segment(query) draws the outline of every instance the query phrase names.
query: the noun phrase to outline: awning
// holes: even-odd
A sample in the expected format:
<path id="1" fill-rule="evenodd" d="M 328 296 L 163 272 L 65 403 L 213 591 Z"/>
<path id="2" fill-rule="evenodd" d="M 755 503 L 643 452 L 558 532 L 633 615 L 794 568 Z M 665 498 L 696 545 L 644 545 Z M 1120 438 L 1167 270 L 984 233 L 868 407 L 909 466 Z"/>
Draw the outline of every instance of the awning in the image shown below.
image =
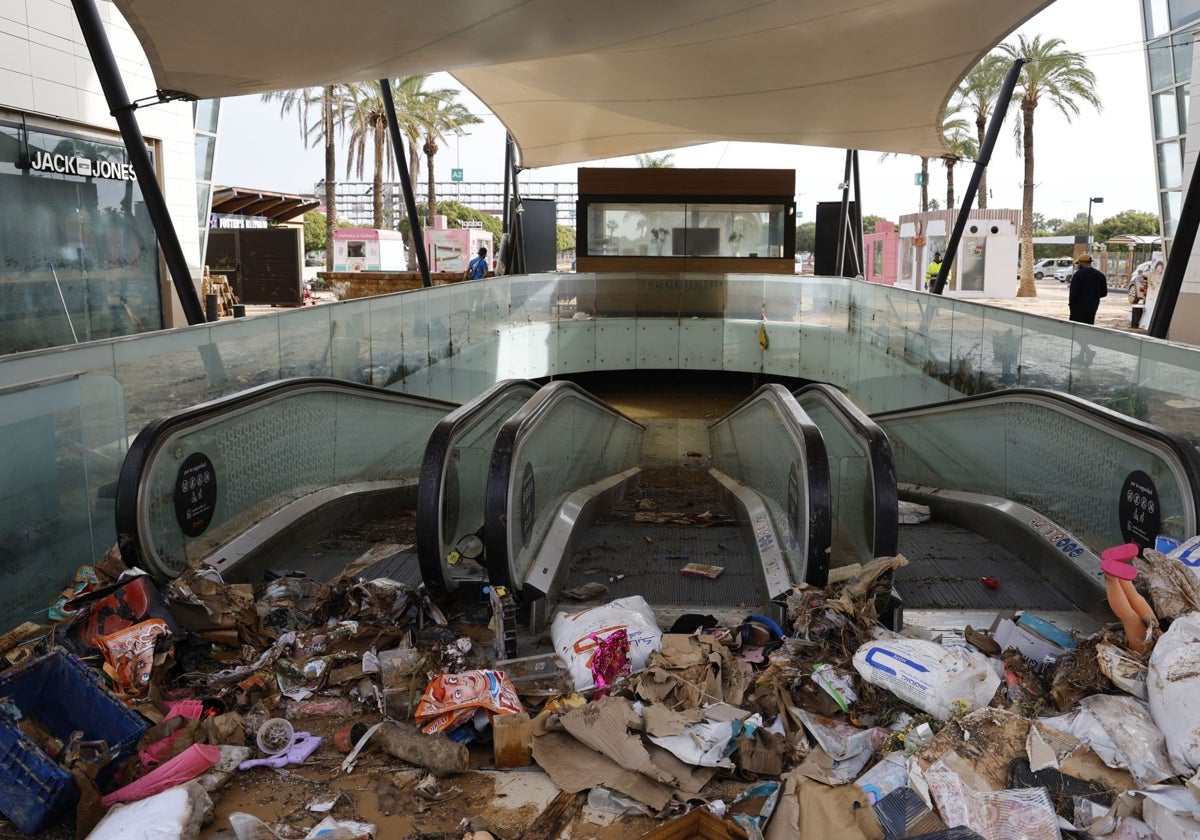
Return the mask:
<path id="1" fill-rule="evenodd" d="M 320 201 L 310 196 L 293 195 L 232 187 L 214 187 L 212 206 L 212 213 L 233 215 L 260 216 L 278 222 L 288 221 L 320 206 Z"/>
<path id="2" fill-rule="evenodd" d="M 1046 0 L 653 0 L 446 0 L 422 4 L 379 0 L 206 0 L 114 0 L 145 48 L 159 88 L 209 98 L 449 70 L 493 111 L 517 139 L 524 167 L 577 162 L 724 140 L 773 142 L 941 156 L 941 113 L 959 81 L 997 42 L 1050 2 Z"/>

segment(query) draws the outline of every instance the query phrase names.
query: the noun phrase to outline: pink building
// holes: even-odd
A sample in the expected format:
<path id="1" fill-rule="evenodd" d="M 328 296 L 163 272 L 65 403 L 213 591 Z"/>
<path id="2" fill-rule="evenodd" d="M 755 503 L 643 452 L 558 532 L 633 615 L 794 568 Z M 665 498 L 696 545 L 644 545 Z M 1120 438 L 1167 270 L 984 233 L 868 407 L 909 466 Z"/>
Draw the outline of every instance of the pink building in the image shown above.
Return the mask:
<path id="1" fill-rule="evenodd" d="M 897 264 L 900 240 L 899 231 L 894 223 L 877 220 L 874 233 L 863 235 L 865 271 L 865 279 L 869 282 L 895 286 L 898 275 Z"/>

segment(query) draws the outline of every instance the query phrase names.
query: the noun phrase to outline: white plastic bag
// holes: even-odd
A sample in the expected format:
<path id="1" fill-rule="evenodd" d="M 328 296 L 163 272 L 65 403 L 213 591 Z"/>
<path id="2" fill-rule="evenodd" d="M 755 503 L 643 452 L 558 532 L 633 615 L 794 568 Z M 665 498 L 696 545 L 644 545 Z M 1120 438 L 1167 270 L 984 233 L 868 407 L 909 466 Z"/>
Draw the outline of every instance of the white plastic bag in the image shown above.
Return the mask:
<path id="1" fill-rule="evenodd" d="M 1150 658 L 1147 674 L 1147 694 L 1151 716 L 1165 738 L 1169 755 L 1178 768 L 1186 767 L 1193 771 L 1200 767 L 1200 613 L 1188 613 L 1176 619 L 1156 644 Z"/>
<path id="2" fill-rule="evenodd" d="M 990 666 L 987 657 L 979 652 L 962 647 L 945 647 L 936 643 L 917 639 L 896 638 L 870 641 L 859 648 L 853 659 L 854 667 L 866 681 L 886 689 L 899 698 L 942 720 L 947 720 L 956 712 L 969 712 L 988 706 L 1000 684 L 1000 678 Z"/>
<path id="3" fill-rule="evenodd" d="M 626 629 L 628 637 L 632 673 L 643 671 L 650 653 L 661 650 L 662 633 L 658 626 L 652 609 L 641 596 L 633 596 L 575 613 L 559 612 L 551 626 L 551 638 L 556 652 L 567 665 L 575 690 L 584 691 L 593 687 L 594 681 L 590 666 L 597 643 L 591 635 L 603 639 L 616 630 Z"/>

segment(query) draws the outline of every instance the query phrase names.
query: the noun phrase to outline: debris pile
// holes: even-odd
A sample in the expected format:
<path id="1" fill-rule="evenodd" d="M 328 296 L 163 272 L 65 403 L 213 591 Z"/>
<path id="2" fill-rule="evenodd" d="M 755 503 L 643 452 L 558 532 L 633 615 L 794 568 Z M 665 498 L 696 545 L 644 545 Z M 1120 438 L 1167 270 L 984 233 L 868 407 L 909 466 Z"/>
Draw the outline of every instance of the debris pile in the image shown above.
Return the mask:
<path id="1" fill-rule="evenodd" d="M 193 569 L 164 586 L 122 566 L 114 553 L 80 572 L 42 625 L 25 623 L 0 637 L 0 744 L 19 759 L 1 769 L 0 810 L 20 831 L 113 840 L 151 823 L 162 838 L 196 838 L 215 830 L 237 838 L 407 838 L 697 837 L 796 838 L 1195 838 L 1200 830 L 1200 579 L 1189 561 L 1192 542 L 1165 553 L 1120 546 L 1103 554 L 1116 621 L 1080 639 L 1035 614 L 1000 613 L 987 630 L 969 627 L 951 639 L 887 630 L 879 615 L 902 557 L 879 559 L 823 589 L 797 587 L 775 616 L 750 612 L 733 620 L 687 613 L 664 627 L 641 597 L 586 603 L 556 617 L 536 653 L 514 657 L 505 639 L 504 593 L 444 612 L 425 592 L 387 579 L 362 580 L 355 565 L 327 584 L 288 574 L 257 585 L 224 583 L 213 570 Z M 526 792 L 542 787 L 507 816 L 498 803 L 521 800 L 508 779 Z M 269 792 L 279 807 L 255 806 Z"/>

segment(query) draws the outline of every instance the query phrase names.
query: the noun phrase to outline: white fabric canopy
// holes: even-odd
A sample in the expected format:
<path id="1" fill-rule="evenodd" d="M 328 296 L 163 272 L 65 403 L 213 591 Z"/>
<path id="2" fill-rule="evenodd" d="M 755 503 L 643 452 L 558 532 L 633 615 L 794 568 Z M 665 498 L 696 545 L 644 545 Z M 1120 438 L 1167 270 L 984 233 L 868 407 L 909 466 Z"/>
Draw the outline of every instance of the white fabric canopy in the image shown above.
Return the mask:
<path id="1" fill-rule="evenodd" d="M 204 0 L 113 0 L 142 42 L 160 88 L 209 98 L 449 70 L 503 121 L 520 146 L 522 166 L 533 167 L 628 155 L 723 139 L 838 147 L 938 156 L 942 154 L 940 114 L 960 79 L 1000 40 L 1050 2 L 1043 0 L 529 0 Z"/>

